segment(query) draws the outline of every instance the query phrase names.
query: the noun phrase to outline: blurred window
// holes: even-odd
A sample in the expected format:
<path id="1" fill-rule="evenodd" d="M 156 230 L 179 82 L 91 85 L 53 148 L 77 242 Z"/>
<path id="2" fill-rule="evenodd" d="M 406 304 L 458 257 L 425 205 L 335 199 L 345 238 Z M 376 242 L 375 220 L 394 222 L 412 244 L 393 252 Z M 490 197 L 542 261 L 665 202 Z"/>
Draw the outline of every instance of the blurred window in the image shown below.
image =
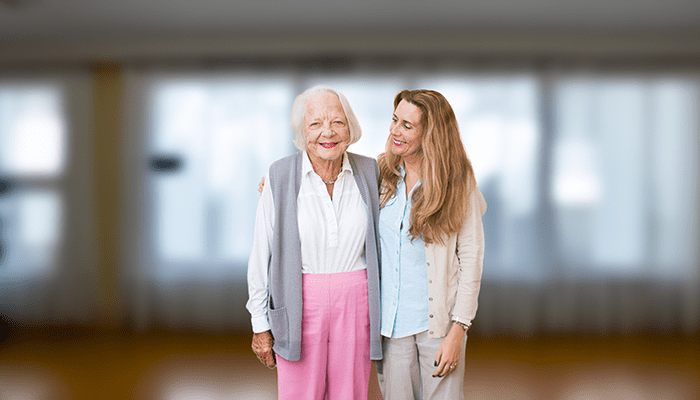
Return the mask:
<path id="1" fill-rule="evenodd" d="M 383 151 L 388 132 L 394 94 L 406 87 L 432 88 L 444 94 L 454 108 L 467 152 L 473 163 L 478 183 L 490 207 L 484 219 L 487 239 L 485 278 L 506 281 L 556 279 L 606 275 L 683 277 L 696 259 L 697 220 L 690 218 L 696 208 L 698 83 L 688 78 L 671 76 L 640 77 L 572 74 L 556 76 L 527 72 L 506 75 L 431 71 L 416 73 L 356 72 L 294 76 L 235 75 L 213 78 L 177 78 L 153 81 L 149 152 L 171 167 L 152 170 L 153 197 L 152 228 L 156 257 L 164 262 L 159 268 L 166 275 L 214 273 L 234 263 L 244 270 L 250 248 L 257 198 L 257 183 L 271 162 L 294 151 L 288 117 L 294 97 L 308 87 L 322 83 L 344 92 L 362 125 L 363 138 L 349 150 L 374 157 Z"/>
<path id="2" fill-rule="evenodd" d="M 153 194 L 149 219 L 157 274 L 162 277 L 207 276 L 213 277 L 230 272 L 232 264 L 246 264 L 251 246 L 258 194 L 257 184 L 273 161 L 294 151 L 289 123 L 289 113 L 294 94 L 292 84 L 288 81 L 244 75 L 232 75 L 225 78 L 166 78 L 153 81 L 150 134 L 147 143 L 150 160 L 149 183 Z"/>
<path id="3" fill-rule="evenodd" d="M 612 77 L 577 76 L 557 79 L 553 83 L 553 110 L 552 175 L 549 196 L 552 202 L 556 222 L 558 257 L 568 266 L 567 275 L 574 276 L 582 272 L 598 275 L 632 275 L 640 277 L 683 279 L 690 273 L 696 256 L 697 218 L 692 218 L 697 208 L 697 185 L 698 83 L 688 79 L 673 77 L 644 77 L 632 76 Z"/>
<path id="4" fill-rule="evenodd" d="M 63 194 L 59 187 L 65 170 L 67 137 L 66 130 L 66 114 L 62 86 L 52 83 L 9 81 L 0 81 L 0 277 L 23 277 L 45 274 L 54 268 L 57 260 L 57 253 L 63 227 Z"/>

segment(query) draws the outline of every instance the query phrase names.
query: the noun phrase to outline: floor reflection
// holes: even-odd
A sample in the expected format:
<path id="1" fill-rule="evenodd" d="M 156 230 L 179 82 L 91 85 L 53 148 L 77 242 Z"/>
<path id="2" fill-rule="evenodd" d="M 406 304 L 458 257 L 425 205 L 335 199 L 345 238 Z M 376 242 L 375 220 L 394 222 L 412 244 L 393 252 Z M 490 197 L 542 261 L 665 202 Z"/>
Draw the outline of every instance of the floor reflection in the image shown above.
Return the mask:
<path id="1" fill-rule="evenodd" d="M 243 400 L 273 400 L 277 398 L 275 371 L 269 370 L 261 365 L 257 366 L 239 356 L 223 358 L 219 357 L 194 357 L 181 355 L 167 360 L 163 360 L 144 373 L 142 379 L 142 384 L 139 388 L 137 398 L 142 399 L 165 400 L 189 400 L 193 399 L 212 400 L 238 399 Z"/>
<path id="2" fill-rule="evenodd" d="M 248 335 L 179 334 L 167 332 L 134 333 L 68 329 L 20 330 L 0 345 L 0 400 L 48 399 L 69 400 L 96 399 L 171 400 L 276 399 L 276 374 L 259 363 L 250 350 Z M 467 352 L 467 399 L 567 400 L 572 399 L 700 399 L 700 341 L 695 338 L 652 337 L 515 339 L 470 337 Z M 381 398 L 374 380 L 370 388 L 372 400 Z"/>
<path id="3" fill-rule="evenodd" d="M 59 375 L 46 370 L 39 366 L 23 363 L 3 361 L 0 361 L 0 400 L 60 400 L 72 398 L 71 394 Z M 0 360 L 2 360 L 2 354 L 0 351 Z"/>

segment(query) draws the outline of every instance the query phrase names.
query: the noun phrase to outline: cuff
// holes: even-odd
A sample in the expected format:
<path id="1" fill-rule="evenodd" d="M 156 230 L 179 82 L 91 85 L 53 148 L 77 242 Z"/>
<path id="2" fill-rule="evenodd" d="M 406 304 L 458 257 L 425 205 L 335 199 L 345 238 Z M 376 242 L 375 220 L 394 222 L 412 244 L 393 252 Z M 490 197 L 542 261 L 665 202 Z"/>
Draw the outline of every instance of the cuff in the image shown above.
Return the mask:
<path id="1" fill-rule="evenodd" d="M 455 316 L 453 316 L 452 319 L 453 322 L 457 323 L 464 328 L 465 332 L 466 331 L 470 328 L 472 324 L 472 320 L 468 319 L 461 319 Z"/>
<path id="2" fill-rule="evenodd" d="M 254 317 L 251 319 L 251 323 L 252 327 L 254 333 L 259 333 L 267 331 L 271 329 L 267 316 L 262 316 L 258 317 Z"/>

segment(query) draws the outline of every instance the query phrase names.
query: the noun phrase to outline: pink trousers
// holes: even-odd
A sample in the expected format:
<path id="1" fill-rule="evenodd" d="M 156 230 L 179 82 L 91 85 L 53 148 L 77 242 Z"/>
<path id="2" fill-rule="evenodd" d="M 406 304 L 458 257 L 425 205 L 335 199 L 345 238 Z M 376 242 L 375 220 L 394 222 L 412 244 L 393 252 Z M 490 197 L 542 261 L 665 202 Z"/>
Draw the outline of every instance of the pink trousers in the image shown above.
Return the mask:
<path id="1" fill-rule="evenodd" d="M 281 357 L 277 356 L 278 386 L 278 398 L 282 400 L 306 400 L 367 399 L 371 362 L 369 356 L 369 314 L 366 270 L 329 274 L 303 274 L 303 302 L 301 356 L 300 360 L 295 362 L 285 360 Z"/>

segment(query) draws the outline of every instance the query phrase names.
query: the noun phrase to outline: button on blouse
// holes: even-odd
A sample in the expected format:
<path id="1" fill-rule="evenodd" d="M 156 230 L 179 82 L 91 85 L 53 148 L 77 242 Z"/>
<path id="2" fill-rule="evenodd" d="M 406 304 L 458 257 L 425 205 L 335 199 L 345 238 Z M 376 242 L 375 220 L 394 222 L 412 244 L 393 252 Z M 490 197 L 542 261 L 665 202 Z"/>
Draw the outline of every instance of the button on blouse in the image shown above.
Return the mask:
<path id="1" fill-rule="evenodd" d="M 400 179 L 398 183 L 395 197 L 389 200 L 380 212 L 379 232 L 382 251 L 381 258 L 381 300 L 382 314 L 381 335 L 388 337 L 401 338 L 428 330 L 428 288 L 425 246 L 422 239 L 416 237 L 412 242 L 409 232 L 412 203 L 410 197 L 414 190 L 420 185 L 420 180 L 407 197 L 404 180 Z M 403 168 L 400 173 L 404 174 Z"/>

